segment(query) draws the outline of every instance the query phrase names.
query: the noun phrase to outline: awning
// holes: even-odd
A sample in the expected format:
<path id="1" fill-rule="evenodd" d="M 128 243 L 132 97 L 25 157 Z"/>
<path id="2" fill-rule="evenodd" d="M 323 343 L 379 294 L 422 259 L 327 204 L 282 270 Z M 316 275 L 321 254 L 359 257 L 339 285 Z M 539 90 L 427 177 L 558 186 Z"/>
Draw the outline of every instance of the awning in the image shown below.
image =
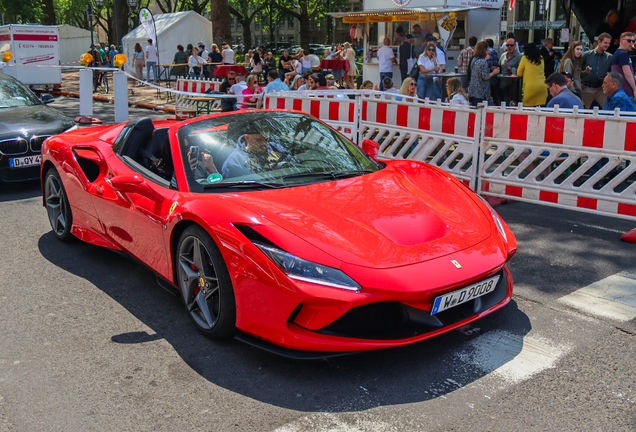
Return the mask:
<path id="1" fill-rule="evenodd" d="M 340 18 L 352 20 L 351 22 L 380 22 L 403 21 L 426 21 L 430 19 L 439 19 L 443 13 L 453 13 L 465 11 L 470 9 L 474 9 L 477 7 L 453 6 L 448 6 L 441 5 L 437 6 L 432 6 L 416 8 L 403 8 L 387 10 L 355 11 L 357 12 L 332 12 L 327 14 L 335 18 Z M 432 15 L 437 14 L 439 15 L 436 17 Z"/>
<path id="2" fill-rule="evenodd" d="M 546 29 L 546 20 L 542 21 L 519 21 L 514 23 L 514 25 L 508 26 L 507 30 L 528 30 L 533 29 L 537 30 Z M 566 26 L 566 20 L 558 20 L 556 21 L 547 21 L 547 29 L 560 29 Z"/>

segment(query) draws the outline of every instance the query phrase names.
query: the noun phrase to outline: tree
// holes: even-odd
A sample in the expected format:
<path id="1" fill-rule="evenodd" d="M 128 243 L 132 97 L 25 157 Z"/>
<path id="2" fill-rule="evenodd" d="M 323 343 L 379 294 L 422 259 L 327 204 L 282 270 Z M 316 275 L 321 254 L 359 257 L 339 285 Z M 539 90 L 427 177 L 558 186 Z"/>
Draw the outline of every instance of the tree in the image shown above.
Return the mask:
<path id="1" fill-rule="evenodd" d="M 348 4 L 346 0 L 333 0 L 329 2 L 322 0 L 271 0 L 273 6 L 281 10 L 292 16 L 299 21 L 300 27 L 300 43 L 303 48 L 308 49 L 310 41 L 310 21 L 313 19 L 317 20 L 322 18 L 328 12 L 332 10 L 336 10 Z"/>
<path id="2" fill-rule="evenodd" d="M 18 23 L 22 24 L 31 23 L 39 23 L 42 16 L 43 3 L 39 0 L 28 1 L 30 2 L 11 0 L 0 0 L 0 12 L 5 14 L 5 22 L 10 23 Z"/>
<path id="3" fill-rule="evenodd" d="M 86 15 L 86 0 L 54 0 L 56 19 L 59 24 L 66 24 L 86 29 L 88 29 L 88 23 Z"/>
<path id="4" fill-rule="evenodd" d="M 42 0 L 42 16 L 41 23 L 45 25 L 56 25 L 57 23 L 54 5 L 54 0 Z"/>
<path id="5" fill-rule="evenodd" d="M 237 17 L 243 28 L 243 42 L 246 48 L 250 48 L 252 45 L 252 41 L 251 24 L 254 19 L 267 5 L 265 1 L 261 0 L 230 0 L 229 5 L 229 11 Z"/>
<path id="6" fill-rule="evenodd" d="M 276 29 L 280 28 L 285 22 L 291 22 L 294 18 L 277 8 L 272 6 L 271 2 L 267 2 L 266 8 L 261 10 L 255 19 L 262 24 L 263 31 L 269 31 L 269 41 L 277 44 L 278 40 L 276 32 Z"/>
<path id="7" fill-rule="evenodd" d="M 229 9 L 228 0 L 211 0 L 210 7 L 210 12 L 213 29 L 213 42 L 220 46 L 224 43 L 231 44 L 232 40 L 229 16 L 230 14 Z"/>

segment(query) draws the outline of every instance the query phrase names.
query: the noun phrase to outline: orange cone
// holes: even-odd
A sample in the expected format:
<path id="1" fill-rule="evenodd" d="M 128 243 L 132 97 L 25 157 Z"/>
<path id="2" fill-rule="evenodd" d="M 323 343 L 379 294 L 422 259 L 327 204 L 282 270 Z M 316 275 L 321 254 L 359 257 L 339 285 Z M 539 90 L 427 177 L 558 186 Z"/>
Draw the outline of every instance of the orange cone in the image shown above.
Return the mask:
<path id="1" fill-rule="evenodd" d="M 636 228 L 628 232 L 621 236 L 621 240 L 626 241 L 624 242 L 636 243 Z"/>

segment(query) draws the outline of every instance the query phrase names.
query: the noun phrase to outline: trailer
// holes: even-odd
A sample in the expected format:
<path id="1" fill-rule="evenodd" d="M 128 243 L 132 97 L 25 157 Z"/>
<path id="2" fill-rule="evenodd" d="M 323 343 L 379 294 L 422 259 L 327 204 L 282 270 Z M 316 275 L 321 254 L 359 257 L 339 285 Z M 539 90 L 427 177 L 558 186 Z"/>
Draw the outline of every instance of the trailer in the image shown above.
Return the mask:
<path id="1" fill-rule="evenodd" d="M 60 62 L 59 30 L 57 26 L 8 24 L 0 27 L 0 54 L 8 51 L 13 54 L 13 59 L 1 66 L 1 71 L 16 78 L 26 85 L 44 85 L 49 86 L 61 85 L 62 81 Z"/>

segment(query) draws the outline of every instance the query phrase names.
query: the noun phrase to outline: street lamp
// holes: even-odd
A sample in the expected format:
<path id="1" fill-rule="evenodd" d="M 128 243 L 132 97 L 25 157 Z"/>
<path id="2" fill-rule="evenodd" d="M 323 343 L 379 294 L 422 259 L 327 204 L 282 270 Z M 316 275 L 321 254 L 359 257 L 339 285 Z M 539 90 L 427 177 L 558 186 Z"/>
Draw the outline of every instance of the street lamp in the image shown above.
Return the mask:
<path id="1" fill-rule="evenodd" d="M 86 7 L 87 19 L 88 17 L 91 36 L 91 52 L 93 59 L 93 65 L 96 65 L 95 60 L 96 56 L 94 40 L 93 14 L 93 4 L 90 0 Z M 96 1 L 101 1 L 102 6 L 103 6 L 104 0 L 98 0 Z"/>

